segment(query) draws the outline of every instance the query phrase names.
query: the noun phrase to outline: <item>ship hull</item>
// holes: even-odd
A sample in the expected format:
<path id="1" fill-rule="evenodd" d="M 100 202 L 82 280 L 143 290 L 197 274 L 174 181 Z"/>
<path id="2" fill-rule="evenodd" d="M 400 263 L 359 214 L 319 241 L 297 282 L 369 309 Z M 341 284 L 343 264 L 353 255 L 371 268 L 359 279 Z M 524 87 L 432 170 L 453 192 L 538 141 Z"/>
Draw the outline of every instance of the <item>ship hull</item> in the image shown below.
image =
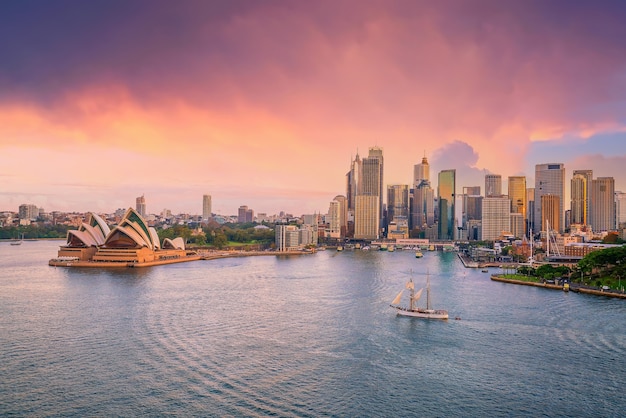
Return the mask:
<path id="1" fill-rule="evenodd" d="M 428 319 L 436 319 L 447 320 L 449 317 L 448 312 L 444 310 L 426 310 L 424 309 L 412 310 L 401 308 L 395 307 L 397 315 L 409 317 L 412 317 Z"/>

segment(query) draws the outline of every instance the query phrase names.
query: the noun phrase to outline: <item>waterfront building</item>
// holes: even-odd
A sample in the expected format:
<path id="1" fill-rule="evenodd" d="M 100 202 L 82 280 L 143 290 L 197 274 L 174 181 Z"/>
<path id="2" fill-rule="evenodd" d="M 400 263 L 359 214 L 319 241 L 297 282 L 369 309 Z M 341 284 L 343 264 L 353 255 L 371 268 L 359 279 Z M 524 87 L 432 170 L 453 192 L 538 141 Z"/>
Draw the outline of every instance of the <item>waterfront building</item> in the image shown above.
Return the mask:
<path id="1" fill-rule="evenodd" d="M 600 177 L 592 180 L 592 186 L 591 190 L 592 194 L 591 203 L 591 225 L 593 230 L 597 232 L 608 231 L 614 230 L 615 226 L 615 204 L 614 177 Z"/>
<path id="2" fill-rule="evenodd" d="M 549 195 L 557 197 L 559 202 L 558 215 L 558 222 L 553 224 L 551 219 L 550 221 L 551 229 L 555 229 L 561 233 L 564 226 L 564 215 L 565 177 L 565 169 L 564 164 L 560 163 L 546 163 L 535 165 L 535 195 L 534 222 L 535 228 L 541 226 L 543 231 L 545 231 L 543 221 L 547 218 L 542 215 L 543 209 L 543 195 Z M 554 198 L 550 198 L 547 202 L 552 203 Z M 547 219 L 554 217 L 552 212 Z M 551 206 L 550 211 L 555 210 Z M 558 223 L 558 229 L 554 227 Z"/>
<path id="3" fill-rule="evenodd" d="M 297 225 L 290 225 L 278 224 L 275 228 L 275 242 L 277 251 L 292 251 L 300 249 L 300 234 Z"/>
<path id="4" fill-rule="evenodd" d="M 205 194 L 204 196 L 203 194 L 203 203 L 202 218 L 205 222 L 206 221 L 211 218 L 212 214 L 212 208 L 211 195 L 209 195 Z"/>
<path id="5" fill-rule="evenodd" d="M 346 197 L 341 195 L 337 195 L 333 200 L 339 203 L 339 217 L 340 235 L 342 238 L 346 236 L 347 232 L 348 218 L 348 214 L 347 201 Z"/>
<path id="6" fill-rule="evenodd" d="M 487 196 L 482 201 L 482 209 L 481 240 L 486 241 L 495 241 L 500 237 L 511 232 L 511 203 L 508 196 Z"/>
<path id="7" fill-rule="evenodd" d="M 453 240 L 455 236 L 455 198 L 456 176 L 456 169 L 449 169 L 447 170 L 443 170 L 439 173 L 438 180 L 438 238 L 441 240 Z"/>
<path id="8" fill-rule="evenodd" d="M 358 195 L 355 200 L 354 223 L 354 239 L 373 240 L 379 238 L 379 201 L 378 196 L 366 195 Z"/>
<path id="9" fill-rule="evenodd" d="M 146 211 L 146 203 L 145 196 L 143 195 L 141 196 L 136 198 L 136 210 L 139 215 L 143 217 L 145 217 L 147 212 Z"/>
<path id="10" fill-rule="evenodd" d="M 326 237 L 337 239 L 341 238 L 341 204 L 336 200 L 330 201 L 328 213 L 326 221 L 328 225 L 328 228 L 326 232 Z"/>
<path id="11" fill-rule="evenodd" d="M 497 174 L 486 174 L 485 177 L 485 197 L 492 196 L 502 196 L 502 184 L 501 175 Z"/>
<path id="12" fill-rule="evenodd" d="M 148 225 L 138 211 L 129 208 L 126 212 L 117 226 L 111 230 L 104 220 L 99 216 L 93 213 L 88 214 L 87 218 L 78 229 L 68 231 L 66 245 L 59 248 L 58 257 L 67 259 L 60 261 L 51 260 L 51 264 L 58 262 L 67 263 L 69 259 L 79 262 L 87 261 L 95 263 L 99 262 L 114 265 L 110 263 L 124 263 L 124 267 L 131 263 L 136 264 L 182 260 L 187 256 L 184 240 L 180 237 L 173 239 L 166 238 L 161 245 L 156 230 Z"/>

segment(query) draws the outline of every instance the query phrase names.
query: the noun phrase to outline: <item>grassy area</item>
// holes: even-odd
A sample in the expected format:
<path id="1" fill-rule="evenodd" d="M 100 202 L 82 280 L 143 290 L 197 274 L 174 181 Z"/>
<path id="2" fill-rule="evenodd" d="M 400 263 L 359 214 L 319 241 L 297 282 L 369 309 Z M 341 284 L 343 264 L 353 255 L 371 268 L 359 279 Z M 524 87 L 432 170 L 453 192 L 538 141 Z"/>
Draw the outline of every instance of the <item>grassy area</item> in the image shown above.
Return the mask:
<path id="1" fill-rule="evenodd" d="M 505 274 L 501 276 L 507 279 L 516 280 L 527 282 L 532 282 L 537 283 L 541 282 L 541 278 L 536 277 L 534 276 L 530 276 L 519 274 Z"/>

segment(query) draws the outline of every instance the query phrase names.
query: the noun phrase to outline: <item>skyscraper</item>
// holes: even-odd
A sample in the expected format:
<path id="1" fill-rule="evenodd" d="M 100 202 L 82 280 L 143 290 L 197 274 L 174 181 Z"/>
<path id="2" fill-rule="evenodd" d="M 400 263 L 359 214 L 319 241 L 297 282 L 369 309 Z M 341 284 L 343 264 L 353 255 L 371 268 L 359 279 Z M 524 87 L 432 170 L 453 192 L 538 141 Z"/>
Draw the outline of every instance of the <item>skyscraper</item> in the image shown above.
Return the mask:
<path id="1" fill-rule="evenodd" d="M 355 208 L 355 199 L 356 195 L 360 192 L 361 179 L 362 175 L 362 162 L 357 151 L 355 159 L 351 161 L 350 169 L 346 175 L 346 191 L 347 207 L 349 211 L 353 213 Z"/>
<path id="2" fill-rule="evenodd" d="M 541 205 L 542 209 L 541 214 L 542 217 L 541 222 L 541 231 L 546 231 L 550 228 L 551 234 L 555 231 L 560 231 L 561 227 L 560 223 L 564 214 L 560 212 L 561 205 L 560 197 L 555 195 L 545 194 L 541 196 Z"/>
<path id="3" fill-rule="evenodd" d="M 212 217 L 212 208 L 211 195 L 203 195 L 203 204 L 202 219 L 206 221 L 207 220 Z"/>
<path id="4" fill-rule="evenodd" d="M 620 230 L 626 229 L 626 193 L 620 191 L 615 191 L 616 224 L 615 229 Z"/>
<path id="5" fill-rule="evenodd" d="M 382 148 L 376 146 L 369 149 L 368 160 L 374 160 L 378 162 L 378 186 L 379 206 L 379 220 L 379 226 L 382 220 L 383 212 L 384 183 L 383 176 L 384 169 L 383 150 Z"/>
<path id="6" fill-rule="evenodd" d="M 377 147 L 372 147 L 369 151 L 369 155 L 361 161 L 361 178 L 356 183 L 355 206 L 354 210 L 355 238 L 360 239 L 375 239 L 379 237 L 383 205 L 382 203 L 383 199 L 382 195 L 383 191 L 383 162 L 382 149 Z"/>
<path id="7" fill-rule="evenodd" d="M 614 199 L 615 195 L 614 186 L 614 177 L 601 177 L 592 180 L 591 219 L 591 224 L 593 232 L 610 231 L 615 228 L 615 208 Z"/>
<path id="8" fill-rule="evenodd" d="M 441 240 L 453 240 L 455 233 L 455 196 L 456 170 L 454 169 L 440 171 L 438 178 L 438 212 L 439 216 L 438 225 L 438 238 Z"/>
<path id="9" fill-rule="evenodd" d="M 492 196 L 502 196 L 502 182 L 501 175 L 497 174 L 486 174 L 485 177 L 485 197 Z"/>
<path id="10" fill-rule="evenodd" d="M 396 218 L 402 218 L 408 221 L 408 185 L 387 185 L 387 203 L 388 221 L 391 222 L 396 220 Z"/>
<path id="11" fill-rule="evenodd" d="M 423 180 L 430 181 L 429 168 L 429 164 L 426 156 L 424 156 L 421 163 L 414 166 L 413 187 L 415 190 L 420 185 Z"/>
<path id="12" fill-rule="evenodd" d="M 146 214 L 146 201 L 144 195 L 141 196 L 136 198 L 136 210 L 141 216 L 145 218 Z"/>
<path id="13" fill-rule="evenodd" d="M 508 195 L 511 201 L 511 213 L 518 213 L 522 214 L 522 219 L 526 219 L 527 208 L 526 195 L 526 176 L 508 176 Z"/>
<path id="14" fill-rule="evenodd" d="M 588 216 L 588 204 L 589 200 L 588 191 L 588 185 L 586 176 L 579 174 L 574 174 L 571 181 L 571 188 L 570 192 L 571 196 L 571 217 L 570 221 L 573 224 L 589 225 Z"/>
<path id="15" fill-rule="evenodd" d="M 419 186 L 414 191 L 412 214 L 412 224 L 413 228 L 423 228 L 426 226 L 432 226 L 434 223 L 434 192 L 428 180 L 422 180 Z"/>
<path id="16" fill-rule="evenodd" d="M 558 215 L 558 230 L 551 221 L 550 228 L 563 233 L 564 225 L 564 210 L 563 206 L 565 191 L 565 171 L 564 164 L 560 163 L 549 163 L 545 164 L 537 164 L 535 168 L 535 197 L 534 224 L 536 229 L 538 226 L 544 227 L 542 214 L 543 208 L 543 201 L 542 196 L 546 195 L 550 195 L 558 197 L 559 204 Z"/>
<path id="17" fill-rule="evenodd" d="M 511 233 L 511 227 L 510 223 L 511 219 L 510 215 L 511 211 L 511 202 L 509 197 L 500 195 L 502 196 L 487 196 L 482 201 L 482 234 L 481 239 L 485 241 L 494 241 L 505 233 Z"/>
<path id="18" fill-rule="evenodd" d="M 526 202 L 527 206 L 526 217 L 525 222 L 526 220 L 526 229 L 530 236 L 530 232 L 533 231 L 533 236 L 538 230 L 534 225 L 535 201 L 535 188 L 526 188 Z"/>

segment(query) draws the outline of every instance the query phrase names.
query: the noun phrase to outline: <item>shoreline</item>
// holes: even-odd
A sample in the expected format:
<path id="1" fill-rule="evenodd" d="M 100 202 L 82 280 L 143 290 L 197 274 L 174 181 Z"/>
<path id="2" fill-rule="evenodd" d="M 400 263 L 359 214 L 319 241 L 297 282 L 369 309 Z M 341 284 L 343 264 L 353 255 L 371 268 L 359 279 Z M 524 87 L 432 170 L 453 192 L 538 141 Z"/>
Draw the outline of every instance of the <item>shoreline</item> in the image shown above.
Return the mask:
<path id="1" fill-rule="evenodd" d="M 531 286 L 563 291 L 563 286 L 554 284 L 530 282 L 500 277 L 496 275 L 491 275 L 491 280 L 494 281 L 519 285 Z M 570 284 L 569 290 L 575 293 L 581 293 L 599 296 L 611 297 L 612 298 L 626 299 L 626 294 L 622 293 L 617 293 L 581 287 L 577 287 Z"/>

